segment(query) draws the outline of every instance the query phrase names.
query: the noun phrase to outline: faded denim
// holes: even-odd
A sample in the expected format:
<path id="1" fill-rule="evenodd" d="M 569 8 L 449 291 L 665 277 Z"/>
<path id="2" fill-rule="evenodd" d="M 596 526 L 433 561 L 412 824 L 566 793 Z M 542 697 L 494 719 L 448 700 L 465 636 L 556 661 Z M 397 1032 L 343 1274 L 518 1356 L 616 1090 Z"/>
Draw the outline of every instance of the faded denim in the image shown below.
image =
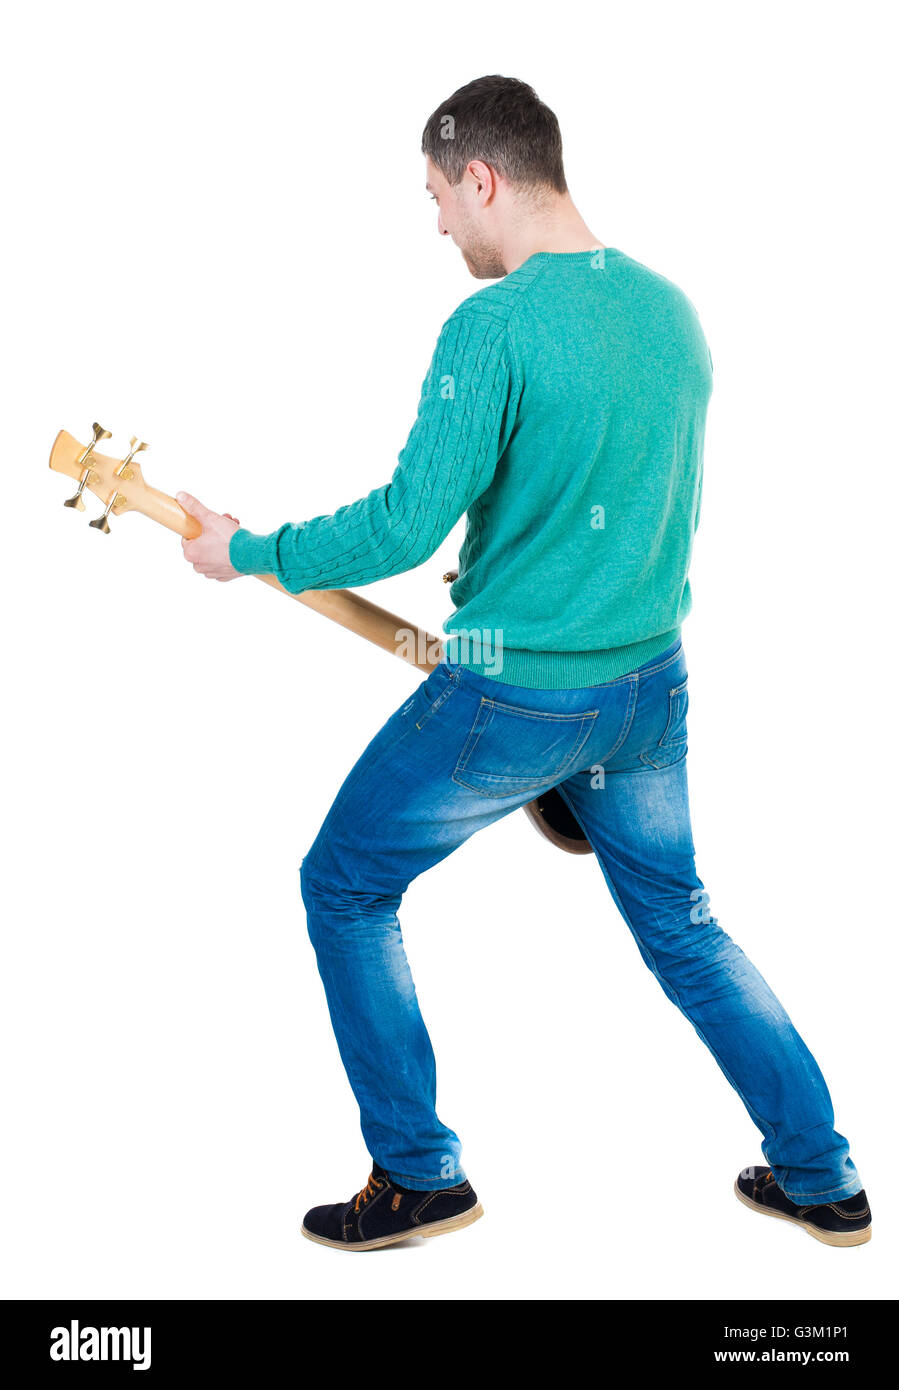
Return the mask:
<path id="1" fill-rule="evenodd" d="M 835 1131 L 831 1098 L 817 1064 L 766 981 L 715 919 L 694 862 L 687 784 L 687 670 L 681 641 L 630 674 L 597 686 L 557 691 L 511 686 L 446 660 L 428 676 L 376 734 L 345 780 L 299 872 L 309 928 L 342 1060 L 358 1103 L 368 1151 L 396 1183 L 418 1190 L 449 1187 L 463 1180 L 460 1140 L 436 1115 L 436 1065 L 407 960 L 397 914 L 406 885 L 483 828 L 556 785 L 585 830 L 617 907 L 663 991 L 692 1023 L 763 1135 L 762 1152 L 782 1190 L 798 1204 L 853 1196 L 862 1186 L 843 1136 Z M 557 850 L 560 880 L 569 866 Z M 522 837 L 536 832 L 521 819 Z"/>

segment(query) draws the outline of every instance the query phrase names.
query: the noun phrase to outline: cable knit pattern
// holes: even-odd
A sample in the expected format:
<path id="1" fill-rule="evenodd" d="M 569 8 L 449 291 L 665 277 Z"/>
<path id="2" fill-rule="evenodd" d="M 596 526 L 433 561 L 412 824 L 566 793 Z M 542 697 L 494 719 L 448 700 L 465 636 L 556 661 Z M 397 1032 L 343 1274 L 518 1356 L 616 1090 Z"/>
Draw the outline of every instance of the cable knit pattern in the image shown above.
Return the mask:
<path id="1" fill-rule="evenodd" d="M 360 500 L 300 524 L 287 523 L 263 538 L 241 529 L 232 540 L 230 553 L 233 566 L 245 573 L 273 573 L 288 591 L 358 587 L 414 568 L 428 559 L 491 481 L 502 449 L 504 413 L 513 418 L 518 390 L 513 384 L 505 317 L 463 306 L 444 325 L 422 388 L 417 417 L 390 482 Z"/>
<path id="2" fill-rule="evenodd" d="M 390 482 L 334 512 L 260 536 L 239 528 L 229 545 L 232 564 L 243 573 L 274 574 L 288 591 L 359 587 L 417 566 L 430 557 L 465 513 L 468 525 L 459 556 L 459 576 L 449 590 L 456 612 L 443 623 L 448 655 L 486 676 L 535 689 L 594 685 L 631 671 L 672 645 L 691 606 L 688 570 L 701 501 L 705 417 L 712 386 L 712 360 L 694 306 L 676 285 L 614 247 L 594 252 L 536 253 L 505 278 L 472 294 L 444 324 L 422 388 L 417 416 Z"/>

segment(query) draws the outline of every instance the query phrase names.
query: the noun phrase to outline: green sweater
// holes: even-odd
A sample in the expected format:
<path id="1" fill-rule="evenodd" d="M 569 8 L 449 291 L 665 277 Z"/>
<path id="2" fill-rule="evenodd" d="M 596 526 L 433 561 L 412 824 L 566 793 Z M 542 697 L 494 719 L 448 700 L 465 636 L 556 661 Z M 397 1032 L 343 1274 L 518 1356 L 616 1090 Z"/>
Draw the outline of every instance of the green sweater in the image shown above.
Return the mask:
<path id="1" fill-rule="evenodd" d="M 705 417 L 712 386 L 712 361 L 695 309 L 678 287 L 614 247 L 592 252 L 534 254 L 512 273 L 468 297 L 444 324 L 421 393 L 417 417 L 390 482 L 334 512 L 260 536 L 239 528 L 230 542 L 230 561 L 241 573 L 274 574 L 289 592 L 361 586 L 419 566 L 433 554 L 463 514 L 468 513 L 457 578 L 449 590 L 456 612 L 443 623 L 448 655 L 486 676 L 526 687 L 558 689 L 598 684 L 633 670 L 674 643 L 691 605 L 688 568 L 700 508 Z"/>

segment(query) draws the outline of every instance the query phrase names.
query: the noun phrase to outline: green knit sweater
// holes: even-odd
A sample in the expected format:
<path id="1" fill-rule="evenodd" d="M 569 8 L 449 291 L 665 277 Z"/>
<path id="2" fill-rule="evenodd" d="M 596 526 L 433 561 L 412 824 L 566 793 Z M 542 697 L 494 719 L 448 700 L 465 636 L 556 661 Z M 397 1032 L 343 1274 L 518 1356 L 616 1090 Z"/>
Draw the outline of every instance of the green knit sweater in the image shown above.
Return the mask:
<path id="1" fill-rule="evenodd" d="M 355 588 L 418 566 L 432 555 L 464 513 L 468 516 L 457 578 L 449 591 L 456 611 L 443 624 L 447 654 L 489 678 L 537 689 L 595 685 L 631 671 L 674 643 L 692 603 L 687 573 L 700 508 L 705 417 L 713 382 L 711 356 L 692 302 L 674 284 L 614 247 L 591 252 L 534 254 L 510 275 L 468 297 L 444 324 L 421 393 L 417 417 L 390 482 L 334 512 L 260 536 L 239 528 L 230 544 L 231 563 L 242 573 L 273 573 L 287 590 Z"/>

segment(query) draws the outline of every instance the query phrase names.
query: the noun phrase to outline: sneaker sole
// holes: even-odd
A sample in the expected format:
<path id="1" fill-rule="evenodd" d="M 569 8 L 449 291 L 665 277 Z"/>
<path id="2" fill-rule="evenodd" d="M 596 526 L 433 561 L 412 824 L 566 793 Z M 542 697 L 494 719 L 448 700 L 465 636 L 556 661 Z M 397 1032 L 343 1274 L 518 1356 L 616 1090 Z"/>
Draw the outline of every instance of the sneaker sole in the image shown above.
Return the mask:
<path id="1" fill-rule="evenodd" d="M 381 1248 L 404 1241 L 416 1236 L 427 1238 L 444 1234 L 467 1227 L 484 1215 L 482 1204 L 478 1202 L 474 1207 L 457 1216 L 417 1227 L 391 1235 L 360 1242 L 351 1242 L 337 1241 L 313 1234 L 303 1224 L 300 1231 L 304 1237 L 318 1244 L 345 1251 L 363 1251 Z"/>
<path id="2" fill-rule="evenodd" d="M 831 1246 L 846 1247 L 861 1245 L 871 1239 L 872 1227 L 870 1223 L 858 1231 L 835 1232 L 823 1230 L 804 1220 L 761 1205 L 743 1194 L 735 1182 L 734 1191 L 739 1201 L 754 1211 L 798 1225 L 816 1239 Z"/>

